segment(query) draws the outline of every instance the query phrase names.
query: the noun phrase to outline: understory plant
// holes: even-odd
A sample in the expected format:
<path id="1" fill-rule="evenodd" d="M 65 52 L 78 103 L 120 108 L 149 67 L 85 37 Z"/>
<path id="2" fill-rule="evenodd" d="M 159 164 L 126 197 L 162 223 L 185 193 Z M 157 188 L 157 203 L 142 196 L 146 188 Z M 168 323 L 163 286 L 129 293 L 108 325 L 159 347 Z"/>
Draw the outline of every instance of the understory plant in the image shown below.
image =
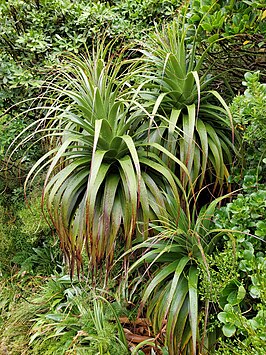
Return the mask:
<path id="1" fill-rule="evenodd" d="M 0 344 L 7 352 L 12 351 L 12 354 L 77 354 L 99 354 L 103 355 L 124 354 L 128 354 L 127 343 L 115 309 L 109 301 L 101 295 L 104 293 L 100 291 L 94 292 L 88 287 L 86 287 L 85 282 L 81 283 L 74 279 L 70 280 L 70 276 L 60 272 L 51 277 L 49 280 L 43 280 L 41 287 L 36 288 L 33 298 L 29 292 L 25 292 L 23 298 L 15 303 L 11 303 L 13 308 L 8 311 L 5 321 Z M 20 344 L 13 340 L 16 336 L 20 339 Z M 23 348 L 19 347 L 22 343 Z"/>
<path id="2" fill-rule="evenodd" d="M 231 99 L 241 90 L 241 83 L 243 71 L 258 70 L 264 71 L 264 54 L 266 27 L 265 24 L 266 16 L 264 0 L 252 1 L 203 0 L 192 0 L 187 21 L 190 25 L 195 26 L 198 30 L 201 41 L 201 48 L 205 48 L 211 43 L 213 43 L 212 49 L 209 53 L 208 59 L 204 65 L 208 66 L 212 66 L 212 71 L 216 73 L 222 73 L 224 80 L 231 85 L 224 86 L 219 79 L 216 83 L 220 90 Z"/>
<path id="3" fill-rule="evenodd" d="M 252 185 L 251 181 L 253 178 L 253 183 L 259 182 L 261 183 L 265 182 L 265 164 L 263 160 L 266 156 L 266 137 L 265 120 L 266 98 L 266 84 L 260 82 L 261 78 L 261 74 L 258 72 L 247 72 L 244 77 L 243 85 L 245 89 L 244 93 L 235 97 L 230 107 L 236 124 L 236 129 L 240 132 L 242 141 L 243 160 L 242 165 L 242 180 L 244 175 L 246 179 L 244 185 Z M 232 175 L 236 175 L 232 171 Z"/>
<path id="4" fill-rule="evenodd" d="M 98 353 L 99 355 L 116 354 L 128 354 L 127 342 L 122 328 L 120 324 L 115 310 L 112 306 L 106 299 L 99 295 L 94 294 L 77 283 L 73 283 L 68 276 L 53 278 L 50 283 L 62 290 L 49 300 L 49 304 L 46 312 L 38 315 L 34 320 L 34 326 L 30 329 L 31 336 L 29 344 L 32 349 L 32 353 L 55 354 L 93 354 Z M 48 284 L 47 291 L 51 292 Z"/>
<path id="5" fill-rule="evenodd" d="M 62 254 L 59 247 L 57 239 L 53 234 L 53 231 L 45 220 L 40 204 L 40 200 L 41 196 L 36 187 L 28 196 L 27 204 L 25 206 L 23 191 L 23 187 L 12 190 L 12 193 L 6 194 L 0 205 L 1 214 L 0 219 L 0 274 L 10 273 L 13 268 L 20 268 L 22 272 L 28 272 L 31 274 L 38 272 L 43 275 L 52 274 L 54 269 L 57 265 L 61 265 L 62 261 Z"/>

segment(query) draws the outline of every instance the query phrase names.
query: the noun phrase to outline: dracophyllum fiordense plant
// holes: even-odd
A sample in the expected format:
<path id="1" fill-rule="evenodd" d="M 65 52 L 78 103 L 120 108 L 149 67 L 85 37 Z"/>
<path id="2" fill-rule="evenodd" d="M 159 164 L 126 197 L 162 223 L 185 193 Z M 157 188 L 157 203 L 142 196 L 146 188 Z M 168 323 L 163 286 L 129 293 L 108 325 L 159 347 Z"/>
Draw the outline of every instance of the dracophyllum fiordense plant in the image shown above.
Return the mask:
<path id="1" fill-rule="evenodd" d="M 215 244 L 226 234 L 230 234 L 230 230 L 216 229 L 212 219 L 216 206 L 224 197 L 217 198 L 208 206 L 197 211 L 196 204 L 181 210 L 173 197 L 167 196 L 166 203 L 167 214 L 152 226 L 158 233 L 132 248 L 132 252 L 142 253 L 129 268 L 129 275 L 133 274 L 137 269 L 141 269 L 141 277 L 135 280 L 135 284 L 130 297 L 134 295 L 137 289 L 141 296 L 140 313 L 144 314 L 151 322 L 155 334 L 161 334 L 165 341 L 169 355 L 188 354 L 192 355 L 201 354 L 208 354 L 217 339 L 216 328 L 209 332 L 207 328 L 210 304 L 208 298 L 202 299 L 199 293 L 200 283 L 200 274 L 206 274 L 211 285 L 209 269 L 206 256 L 215 252 Z M 188 199 L 185 204 L 190 204 Z"/>
<path id="2" fill-rule="evenodd" d="M 210 189 L 217 194 L 222 191 L 222 187 L 228 176 L 228 167 L 232 162 L 232 155 L 234 151 L 233 140 L 234 135 L 232 118 L 228 107 L 223 99 L 217 91 L 212 90 L 211 84 L 213 80 L 208 71 L 203 69 L 203 64 L 206 59 L 208 49 L 203 52 L 198 49 L 197 39 L 191 44 L 187 38 L 187 33 L 190 28 L 176 20 L 163 29 L 163 31 L 158 31 L 145 42 L 141 51 L 143 55 L 143 69 L 140 76 L 146 82 L 141 91 L 142 98 L 146 101 L 146 109 L 150 111 L 155 129 L 149 138 L 154 141 L 163 139 L 165 148 L 182 161 L 188 169 L 189 175 L 185 174 L 183 169 L 168 156 L 162 158 L 180 179 L 183 186 L 190 190 L 192 181 L 194 190 L 199 190 L 204 186 L 210 183 Z"/>
<path id="3" fill-rule="evenodd" d="M 152 146 L 179 162 L 177 158 L 173 156 L 158 142 L 149 142 L 148 136 L 150 132 L 149 125 L 150 118 L 136 101 L 140 89 L 132 88 L 130 83 L 138 70 L 135 62 L 122 60 L 122 55 L 112 56 L 110 47 L 104 49 L 102 43 L 92 53 L 82 57 L 70 56 L 59 71 L 57 83 L 50 83 L 48 93 L 53 101 L 43 121 L 43 132 L 50 143 L 50 149 L 32 168 L 26 181 L 26 186 L 41 169 L 47 168 L 43 191 L 43 201 L 60 238 L 61 246 L 69 261 L 73 274 L 75 263 L 79 273 L 82 262 L 82 253 L 85 248 L 89 256 L 91 270 L 95 271 L 105 259 L 107 270 L 111 267 L 118 236 L 126 249 L 131 247 L 132 239 L 140 233 L 145 239 L 148 235 L 149 221 L 165 212 L 165 192 L 172 194 L 178 202 L 182 185 L 159 155 L 149 150 Z M 185 165 L 183 170 L 187 172 Z"/>

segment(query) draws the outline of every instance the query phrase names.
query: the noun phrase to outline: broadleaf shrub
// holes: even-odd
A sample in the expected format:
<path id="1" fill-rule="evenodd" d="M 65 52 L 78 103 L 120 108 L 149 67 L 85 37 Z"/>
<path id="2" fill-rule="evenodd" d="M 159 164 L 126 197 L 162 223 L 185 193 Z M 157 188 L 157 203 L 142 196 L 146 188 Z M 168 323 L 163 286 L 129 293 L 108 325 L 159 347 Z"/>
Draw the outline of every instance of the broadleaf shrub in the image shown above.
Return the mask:
<path id="1" fill-rule="evenodd" d="M 239 95 L 234 98 L 230 107 L 236 128 L 241 137 L 242 142 L 242 146 L 241 150 L 242 160 L 231 169 L 231 175 L 229 179 L 230 182 L 240 185 L 245 190 L 253 190 L 257 187 L 260 188 L 265 186 L 266 166 L 265 162 L 266 152 L 266 136 L 265 121 L 266 99 L 266 84 L 260 83 L 260 72 L 255 72 L 253 73 L 249 72 L 244 75 L 245 80 L 243 84 L 246 88 L 243 94 Z"/>
<path id="2" fill-rule="evenodd" d="M 212 68 L 212 72 L 223 73 L 223 78 L 230 84 L 225 86 L 219 81 L 216 82 L 217 86 L 232 98 L 232 94 L 238 92 L 241 88 L 241 81 L 243 70 L 264 70 L 265 56 L 265 42 L 266 28 L 265 23 L 266 19 L 265 4 L 264 0 L 258 1 L 194 0 L 191 3 L 190 10 L 187 14 L 187 22 L 195 26 L 201 38 L 202 49 L 211 43 L 213 46 L 206 66 Z"/>
<path id="3" fill-rule="evenodd" d="M 241 192 L 230 202 L 216 211 L 214 221 L 217 228 L 229 230 L 229 232 L 224 238 L 224 243 L 217 244 L 217 252 L 212 256 L 208 256 L 210 275 L 210 280 L 206 276 L 203 281 L 204 295 L 219 307 L 218 320 L 224 335 L 230 339 L 220 342 L 217 354 L 250 354 L 263 355 L 266 350 L 265 344 L 266 324 L 266 255 L 265 251 L 266 235 L 266 199 L 265 176 L 265 164 L 264 159 L 266 151 L 266 134 L 264 125 L 265 99 L 265 85 L 259 82 L 259 72 L 245 74 L 244 84 L 247 88 L 243 94 L 236 97 L 233 101 L 231 108 L 234 120 L 242 138 L 242 146 L 243 162 L 231 171 L 230 180 L 241 187 Z"/>
<path id="4" fill-rule="evenodd" d="M 247 72 L 244 76 L 243 84 L 246 88 L 244 94 L 235 97 L 232 103 L 231 108 L 233 116 L 238 128 L 242 134 L 244 143 L 263 153 L 263 149 L 266 149 L 266 132 L 265 121 L 266 99 L 266 84 L 260 83 L 260 73 L 258 72 L 250 73 L 252 72 Z"/>
<path id="5" fill-rule="evenodd" d="M 225 229 L 231 231 L 224 238 L 224 246 L 218 246 L 215 254 L 206 256 L 209 264 L 210 279 L 206 276 L 203 282 L 205 288 L 203 293 L 211 302 L 219 306 L 218 320 L 225 336 L 232 338 L 221 344 L 218 352 L 231 349 L 232 354 L 249 354 L 252 348 L 253 353 L 259 355 L 265 353 L 266 309 L 266 256 L 265 252 L 266 232 L 265 224 L 266 214 L 266 188 L 251 192 L 247 191 L 239 195 L 231 202 L 217 210 L 214 221 L 217 228 Z"/>

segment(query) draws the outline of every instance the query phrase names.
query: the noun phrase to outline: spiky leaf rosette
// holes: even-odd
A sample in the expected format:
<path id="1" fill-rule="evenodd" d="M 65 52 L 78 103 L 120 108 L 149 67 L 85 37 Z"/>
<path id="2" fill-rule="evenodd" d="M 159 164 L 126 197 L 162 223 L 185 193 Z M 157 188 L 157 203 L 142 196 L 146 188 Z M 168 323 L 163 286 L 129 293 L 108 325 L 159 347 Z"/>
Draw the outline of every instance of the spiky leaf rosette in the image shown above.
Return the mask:
<path id="1" fill-rule="evenodd" d="M 80 58 L 72 55 L 59 74 L 60 79 L 59 84 L 50 84 L 48 92 L 54 101 L 44 119 L 46 127 L 43 131 L 50 140 L 52 147 L 35 165 L 29 173 L 26 184 L 43 168 L 48 167 L 43 190 L 43 201 L 60 238 L 62 248 L 70 262 L 72 274 L 76 265 L 79 273 L 82 262 L 82 253 L 85 248 L 88 254 L 91 268 L 94 272 L 105 259 L 108 271 L 113 260 L 117 240 L 120 235 L 126 251 L 131 245 L 132 239 L 140 232 L 145 239 L 148 235 L 149 220 L 165 212 L 165 202 L 164 191 L 172 194 L 179 201 L 179 192 L 177 186 L 177 180 L 162 159 L 147 148 L 150 144 L 147 138 L 149 131 L 147 123 L 148 118 L 136 104 L 137 90 L 130 90 L 130 81 L 136 70 L 134 63 L 122 61 L 122 56 L 112 57 L 107 50 L 100 47 L 91 54 Z M 156 149 L 164 149 L 158 143 Z"/>
<path id="2" fill-rule="evenodd" d="M 137 280 L 137 285 L 144 285 L 141 301 L 141 312 L 145 311 L 147 316 L 151 320 L 154 332 L 164 338 L 170 355 L 187 354 L 192 355 L 208 353 L 208 348 L 213 346 L 213 334 L 208 334 L 206 328 L 207 324 L 209 301 L 200 302 L 199 289 L 199 273 L 201 269 L 208 275 L 208 267 L 205 255 L 209 255 L 214 249 L 215 242 L 227 232 L 215 229 L 211 220 L 216 206 L 224 197 L 217 198 L 207 208 L 203 207 L 199 213 L 194 209 L 189 208 L 182 210 L 174 199 L 168 196 L 166 204 L 167 215 L 160 220 L 154 227 L 158 231 L 157 235 L 149 238 L 142 243 L 134 247 L 131 251 L 142 250 L 142 256 L 136 260 L 130 268 L 129 273 L 142 267 L 142 278 Z M 205 315 L 205 326 L 200 322 Z M 147 268 L 143 273 L 143 267 Z"/>
<path id="3" fill-rule="evenodd" d="M 161 31 L 157 31 L 147 42 L 143 43 L 143 50 L 144 62 L 141 77 L 146 82 L 141 93 L 142 98 L 150 104 L 148 109 L 152 114 L 157 130 L 152 132 L 150 139 L 162 141 L 164 137 L 164 146 L 184 163 L 189 171 L 189 175 L 195 190 L 199 190 L 208 183 L 212 186 L 212 191 L 219 191 L 228 176 L 228 167 L 232 162 L 232 155 L 234 154 L 233 137 L 234 136 L 232 118 L 227 105 L 218 92 L 212 90 L 211 85 L 213 78 L 209 75 L 208 70 L 203 70 L 202 65 L 209 49 L 200 54 L 196 54 L 198 40 L 193 43 L 188 43 L 186 38 L 189 27 L 177 20 L 168 25 Z M 183 169 L 166 156 L 165 161 L 180 179 L 184 187 L 191 190 L 191 184 Z"/>

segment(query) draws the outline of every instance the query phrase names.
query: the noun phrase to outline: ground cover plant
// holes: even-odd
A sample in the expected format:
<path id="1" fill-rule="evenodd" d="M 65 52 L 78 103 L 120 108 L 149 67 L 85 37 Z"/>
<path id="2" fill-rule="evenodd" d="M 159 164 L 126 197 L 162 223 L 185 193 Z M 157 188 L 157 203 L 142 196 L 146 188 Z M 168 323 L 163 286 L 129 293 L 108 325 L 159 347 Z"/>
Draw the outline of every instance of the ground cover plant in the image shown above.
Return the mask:
<path id="1" fill-rule="evenodd" d="M 28 1 L 11 0 L 1 5 L 1 12 L 5 21 L 1 63 L 4 75 L 1 106 L 1 129 L 3 133 L 1 171 L 1 189 L 0 248 L 1 286 L 0 301 L 2 333 L 0 351 L 10 354 L 54 353 L 103 354 L 250 354 L 263 354 L 265 339 L 265 252 L 265 130 L 264 125 L 265 89 L 263 72 L 246 73 L 241 87 L 246 58 L 255 55 L 254 68 L 263 69 L 265 9 L 260 1 L 227 2 L 193 1 L 182 5 L 177 1 L 112 2 Z M 21 184 L 24 180 L 26 189 L 28 210 L 24 205 Z M 239 49 L 238 63 L 232 61 L 234 52 Z M 242 94 L 231 100 L 238 88 Z M 236 76 L 230 75 L 237 65 Z M 158 23 L 162 20 L 169 20 L 162 26 Z M 59 252 L 57 239 L 64 254 Z M 133 45 L 127 43 L 137 38 Z M 119 34 L 120 40 L 112 41 Z M 219 75 L 225 67 L 227 72 Z"/>
<path id="2" fill-rule="evenodd" d="M 65 353 L 72 354 L 112 354 L 116 353 L 123 354 L 128 354 L 126 339 L 120 323 L 116 322 L 117 316 L 115 308 L 101 295 L 101 291 L 89 291 L 84 288 L 85 283 L 81 283 L 76 279 L 71 280 L 69 275 L 65 275 L 63 270 L 49 279 L 35 280 L 35 296 L 30 298 L 30 291 L 27 285 L 29 280 L 25 275 L 16 281 L 25 289 L 24 296 L 18 301 L 14 312 L 6 310 L 8 319 L 3 330 L 1 345 L 8 353 L 17 354 L 61 354 Z"/>
<path id="3" fill-rule="evenodd" d="M 40 195 L 37 191 L 33 191 L 29 196 L 28 203 L 26 206 L 22 189 L 17 189 L 8 195 L 6 192 L 5 199 L 1 199 L 1 218 L 0 231 L 1 235 L 0 242 L 0 264 L 1 274 L 9 274 L 10 270 L 19 266 L 21 272 L 28 272 L 34 275 L 37 270 L 46 275 L 51 273 L 62 258 L 57 239 L 48 225 L 43 216 L 40 204 Z"/>

